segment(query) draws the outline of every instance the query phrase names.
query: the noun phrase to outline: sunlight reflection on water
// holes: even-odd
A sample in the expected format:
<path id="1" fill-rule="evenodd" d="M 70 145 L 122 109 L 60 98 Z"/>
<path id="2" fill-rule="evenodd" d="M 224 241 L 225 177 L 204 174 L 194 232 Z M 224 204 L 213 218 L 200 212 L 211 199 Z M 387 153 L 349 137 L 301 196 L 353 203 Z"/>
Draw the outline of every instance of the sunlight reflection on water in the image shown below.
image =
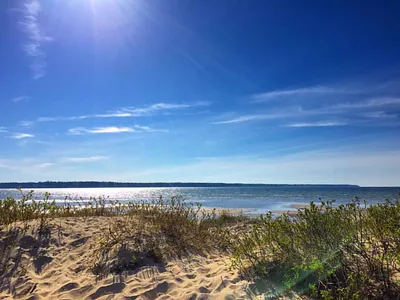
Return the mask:
<path id="1" fill-rule="evenodd" d="M 372 203 L 382 201 L 387 198 L 396 198 L 399 188 L 378 188 L 348 187 L 344 188 L 330 187 L 292 187 L 282 186 L 280 187 L 245 187 L 197 188 L 92 188 L 70 188 L 48 189 L 35 189 L 35 199 L 41 200 L 47 191 L 51 194 L 50 199 L 54 200 L 58 203 L 64 203 L 66 196 L 73 201 L 82 199 L 88 200 L 92 197 L 104 197 L 109 200 L 130 201 L 134 202 L 143 200 L 148 201 L 158 199 L 161 195 L 165 198 L 175 195 L 182 195 L 186 201 L 200 202 L 205 207 L 229 208 L 250 209 L 258 213 L 263 213 L 269 210 L 294 210 L 291 204 L 306 204 L 312 201 L 319 202 L 319 196 L 324 200 L 336 200 L 336 203 L 346 203 L 356 196 L 367 200 Z M 20 199 L 21 195 L 20 192 L 14 189 L 0 189 L 0 199 L 4 199 L 8 196 Z"/>

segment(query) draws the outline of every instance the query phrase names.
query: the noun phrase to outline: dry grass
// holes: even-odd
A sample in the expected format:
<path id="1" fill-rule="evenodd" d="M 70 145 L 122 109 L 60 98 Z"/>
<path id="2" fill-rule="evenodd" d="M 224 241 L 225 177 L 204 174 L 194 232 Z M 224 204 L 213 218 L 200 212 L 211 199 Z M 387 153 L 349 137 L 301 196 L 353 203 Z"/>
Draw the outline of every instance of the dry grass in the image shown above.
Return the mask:
<path id="1" fill-rule="evenodd" d="M 191 203 L 186 203 L 182 197 L 178 196 L 167 199 L 159 198 L 151 202 L 123 203 L 116 201 L 107 201 L 103 198 L 93 198 L 88 201 L 67 202 L 63 205 L 56 205 L 55 201 L 50 201 L 50 194 L 46 194 L 43 201 L 34 201 L 33 196 L 33 191 L 25 194 L 21 193 L 21 201 L 10 198 L 0 201 L 0 234 L 7 247 L 15 247 L 11 242 L 16 240 L 15 231 L 20 238 L 31 228 L 35 227 L 40 235 L 49 231 L 51 227 L 58 226 L 61 230 L 63 219 L 80 218 L 83 222 L 93 217 L 107 217 L 107 226 L 95 237 L 96 241 L 92 257 L 92 271 L 97 275 L 112 273 L 119 273 L 137 268 L 149 259 L 162 261 L 166 261 L 195 253 L 199 254 L 224 250 L 226 231 L 227 226 L 245 219 L 244 215 L 232 216 L 225 211 L 203 210 L 199 204 Z"/>
<path id="2" fill-rule="evenodd" d="M 55 228 L 62 229 L 63 220 L 78 218 L 83 222 L 100 217 L 105 219 L 105 226 L 93 238 L 94 242 L 91 248 L 90 262 L 92 274 L 101 277 L 111 273 L 117 274 L 138 269 L 150 261 L 163 263 L 192 254 L 227 253 L 231 255 L 232 267 L 251 280 L 266 280 L 275 286 L 273 294 L 278 295 L 293 291 L 324 299 L 391 299 L 400 293 L 398 280 L 400 257 L 400 200 L 389 201 L 376 205 L 361 204 L 358 198 L 347 205 L 334 206 L 332 202 L 326 202 L 319 206 L 312 204 L 291 215 L 284 213 L 275 219 L 270 213 L 254 219 L 241 214 L 233 216 L 226 211 L 204 210 L 198 204 L 186 203 L 182 197 L 160 198 L 151 202 L 125 203 L 98 198 L 87 201 L 78 201 L 70 206 L 66 205 L 59 206 L 46 195 L 43 201 L 33 201 L 33 192 L 22 195 L 21 201 L 10 198 L 0 201 L 0 253 L 4 258 L 18 250 L 17 245 L 31 228 L 36 228 L 37 240 L 46 243 L 46 234 Z M 2 281 L 21 270 L 2 259 L 0 263 Z"/>

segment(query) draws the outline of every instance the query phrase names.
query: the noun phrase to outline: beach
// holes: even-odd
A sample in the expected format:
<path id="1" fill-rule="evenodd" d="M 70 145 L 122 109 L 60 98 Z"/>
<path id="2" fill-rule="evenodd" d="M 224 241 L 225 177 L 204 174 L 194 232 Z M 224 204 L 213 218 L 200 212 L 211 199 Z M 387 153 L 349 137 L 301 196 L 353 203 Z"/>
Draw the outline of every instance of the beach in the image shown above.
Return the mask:
<path id="1" fill-rule="evenodd" d="M 178 196 L 167 199 L 160 197 L 150 202 L 126 203 L 107 201 L 101 198 L 73 205 L 60 205 L 48 198 L 36 202 L 30 192 L 21 199 L 8 198 L 0 201 L 0 299 L 248 299 L 263 299 L 268 296 L 277 299 L 307 299 L 311 296 L 329 293 L 333 298 L 350 293 L 374 296 L 383 293 L 389 297 L 399 293 L 398 276 L 400 269 L 398 262 L 398 224 L 400 209 L 400 201 L 389 201 L 368 207 L 351 203 L 340 207 L 324 203 L 313 205 L 293 204 L 285 210 L 271 210 L 271 214 L 260 216 L 258 210 L 235 208 L 203 208 Z M 345 280 L 336 282 L 328 289 L 324 285 L 344 273 Z M 345 281 L 356 276 L 362 289 Z M 356 266 L 362 266 L 358 273 L 354 272 Z M 388 254 L 383 257 L 379 256 L 384 250 Z M 371 281 L 364 281 L 367 275 Z"/>
<path id="2" fill-rule="evenodd" d="M 2 277 L 0 299 L 16 298 L 21 299 L 196 299 L 247 299 L 245 289 L 248 282 L 240 279 L 237 271 L 230 270 L 229 256 L 217 252 L 200 255 L 190 255 L 165 262 L 160 262 L 149 260 L 146 264 L 135 269 L 117 274 L 97 275 L 93 274 L 94 253 L 99 235 L 107 228 L 110 221 L 108 217 L 90 217 L 86 219 L 73 217 L 53 220 L 51 230 L 44 235 L 38 235 L 36 223 L 32 222 L 30 228 L 24 233 L 20 231 L 15 239 L 15 244 L 11 249 L 4 236 L 1 243 L 2 255 L 2 261 L 5 265 L 7 270 Z"/>

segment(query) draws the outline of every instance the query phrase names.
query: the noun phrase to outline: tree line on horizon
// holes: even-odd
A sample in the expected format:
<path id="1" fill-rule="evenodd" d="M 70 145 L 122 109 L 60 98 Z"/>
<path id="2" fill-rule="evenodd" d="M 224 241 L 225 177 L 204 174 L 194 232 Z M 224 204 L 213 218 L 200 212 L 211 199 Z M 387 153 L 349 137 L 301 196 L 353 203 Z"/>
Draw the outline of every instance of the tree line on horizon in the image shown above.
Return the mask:
<path id="1" fill-rule="evenodd" d="M 247 187 L 268 187 L 291 186 L 302 186 L 335 187 L 358 187 L 357 185 L 343 184 L 257 184 L 235 183 L 213 183 L 191 182 L 116 182 L 108 181 L 110 182 L 98 181 L 47 181 L 43 182 L 6 182 L 0 183 L 0 188 L 70 188 L 113 187 Z"/>

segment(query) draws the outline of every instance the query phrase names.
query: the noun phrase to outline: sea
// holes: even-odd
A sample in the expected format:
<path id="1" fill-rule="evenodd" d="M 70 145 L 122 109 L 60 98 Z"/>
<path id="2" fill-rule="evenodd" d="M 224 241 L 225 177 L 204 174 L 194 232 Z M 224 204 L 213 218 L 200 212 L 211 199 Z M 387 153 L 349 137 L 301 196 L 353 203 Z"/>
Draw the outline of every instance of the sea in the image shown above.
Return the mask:
<path id="1" fill-rule="evenodd" d="M 160 188 L 69 188 L 35 189 L 34 199 L 42 200 L 46 192 L 50 193 L 50 199 L 61 205 L 66 202 L 86 201 L 93 197 L 102 197 L 108 200 L 118 200 L 122 202 L 128 202 L 149 201 L 159 199 L 161 195 L 164 199 L 173 196 L 181 196 L 188 202 L 198 202 L 205 208 L 229 208 L 242 209 L 248 213 L 262 214 L 269 211 L 296 210 L 296 205 L 305 205 L 313 201 L 317 203 L 329 200 L 334 200 L 336 204 L 346 204 L 356 197 L 362 200 L 366 200 L 371 204 L 382 202 L 386 199 L 400 199 L 400 187 L 359 187 L 353 186 L 349 187 L 309 186 L 287 186 L 253 187 L 196 187 L 190 188 L 186 187 Z M 0 200 L 10 196 L 16 199 L 21 199 L 21 192 L 16 189 L 0 189 Z M 21 191 L 25 194 L 30 189 L 26 189 Z"/>

